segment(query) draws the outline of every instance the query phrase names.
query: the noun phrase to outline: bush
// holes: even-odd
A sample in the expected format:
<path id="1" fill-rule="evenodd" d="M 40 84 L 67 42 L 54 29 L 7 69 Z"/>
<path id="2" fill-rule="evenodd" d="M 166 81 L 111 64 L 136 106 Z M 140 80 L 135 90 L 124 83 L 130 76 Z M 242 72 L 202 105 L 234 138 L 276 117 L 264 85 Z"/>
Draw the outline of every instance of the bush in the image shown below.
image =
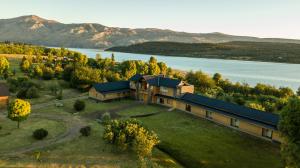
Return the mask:
<path id="1" fill-rule="evenodd" d="M 26 97 L 27 99 L 38 98 L 39 96 L 39 90 L 34 86 L 33 86 L 29 88 L 26 93 Z"/>
<path id="2" fill-rule="evenodd" d="M 103 137 L 107 142 L 114 144 L 121 150 L 123 151 L 129 149 L 129 148 L 134 149 L 136 153 L 139 158 L 143 158 L 151 156 L 153 147 L 158 144 L 159 140 L 156 134 L 152 131 L 150 131 L 143 127 L 139 121 L 133 119 L 130 119 L 126 120 L 112 120 L 106 125 L 105 126 L 105 131 Z"/>
<path id="3" fill-rule="evenodd" d="M 16 96 L 18 97 L 16 98 L 21 98 L 22 99 L 26 98 L 27 89 L 22 89 L 18 91 Z"/>
<path id="4" fill-rule="evenodd" d="M 102 113 L 101 120 L 104 125 L 105 125 L 109 123 L 111 119 L 110 113 L 106 112 L 103 114 Z"/>
<path id="5" fill-rule="evenodd" d="M 46 136 L 47 138 L 48 132 L 48 131 L 42 128 L 40 129 L 38 129 L 33 132 L 33 137 L 38 140 L 41 140 L 45 138 Z"/>
<path id="6" fill-rule="evenodd" d="M 76 102 L 74 104 L 74 108 L 76 111 L 80 111 L 84 110 L 85 106 L 85 102 L 81 100 L 76 100 Z"/>
<path id="7" fill-rule="evenodd" d="M 85 126 L 87 127 L 82 127 L 80 130 L 80 134 L 81 132 L 82 136 L 86 136 L 86 137 L 90 135 L 91 133 L 91 127 L 89 126 Z"/>

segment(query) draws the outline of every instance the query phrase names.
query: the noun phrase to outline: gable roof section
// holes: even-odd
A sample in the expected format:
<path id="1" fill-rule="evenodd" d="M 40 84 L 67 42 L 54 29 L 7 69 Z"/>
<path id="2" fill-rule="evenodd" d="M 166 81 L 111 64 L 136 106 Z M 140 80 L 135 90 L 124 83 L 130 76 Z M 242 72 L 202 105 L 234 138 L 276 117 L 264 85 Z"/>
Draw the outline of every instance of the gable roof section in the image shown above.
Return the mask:
<path id="1" fill-rule="evenodd" d="M 129 90 L 129 82 L 127 81 L 120 81 L 116 82 L 112 82 L 102 83 L 94 84 L 93 86 L 96 90 L 96 91 L 104 94 L 109 93 L 116 92 L 120 92 Z"/>
<path id="2" fill-rule="evenodd" d="M 9 89 L 6 84 L 2 83 L 0 83 L 0 94 L 1 98 L 3 96 L 9 96 L 10 94 Z"/>
<path id="3" fill-rule="evenodd" d="M 279 116 L 275 114 L 270 113 L 257 110 L 250 108 L 245 107 L 219 100 L 210 98 L 196 94 L 186 93 L 180 99 L 186 102 L 191 103 L 205 107 L 216 111 L 221 113 L 251 121 L 257 124 L 264 126 L 268 128 L 277 129 L 277 127 L 279 120 Z"/>
<path id="4" fill-rule="evenodd" d="M 136 81 L 136 82 L 143 78 L 143 75 L 139 74 L 136 74 L 130 78 L 129 77 L 129 81 Z"/>

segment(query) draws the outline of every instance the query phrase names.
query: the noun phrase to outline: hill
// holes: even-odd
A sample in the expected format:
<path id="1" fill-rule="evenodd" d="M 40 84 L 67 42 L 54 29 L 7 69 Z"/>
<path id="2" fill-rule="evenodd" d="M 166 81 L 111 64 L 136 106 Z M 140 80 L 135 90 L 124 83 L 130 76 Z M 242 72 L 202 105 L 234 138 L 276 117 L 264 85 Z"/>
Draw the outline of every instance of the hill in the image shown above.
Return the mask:
<path id="1" fill-rule="evenodd" d="M 122 46 L 151 41 L 167 41 L 189 43 L 220 43 L 234 41 L 248 41 L 271 42 L 296 43 L 300 44 L 300 40 L 282 39 L 268 39 L 244 36 L 236 36 L 219 33 L 195 33 L 177 32 L 169 30 L 156 29 L 152 28 L 140 29 L 136 29 L 112 27 L 108 27 L 100 24 L 92 23 L 70 24 L 66 24 L 51 20 L 44 19 L 34 15 L 30 15 L 28 16 L 24 16 L 8 19 L 0 19 L 0 41 L 13 41 L 50 46 L 64 47 L 83 48 L 107 48 L 115 46 Z"/>
<path id="2" fill-rule="evenodd" d="M 114 47 L 107 49 L 107 51 L 126 52 L 130 53 L 151 54 L 155 55 L 178 56 L 185 57 L 208 58 L 228 59 L 239 60 L 247 60 L 256 61 L 273 62 L 296 63 L 300 63 L 300 44 L 286 43 L 255 42 L 243 42 L 235 41 L 237 42 L 217 43 L 187 43 L 165 42 L 149 42 L 137 44 L 126 46 Z"/>

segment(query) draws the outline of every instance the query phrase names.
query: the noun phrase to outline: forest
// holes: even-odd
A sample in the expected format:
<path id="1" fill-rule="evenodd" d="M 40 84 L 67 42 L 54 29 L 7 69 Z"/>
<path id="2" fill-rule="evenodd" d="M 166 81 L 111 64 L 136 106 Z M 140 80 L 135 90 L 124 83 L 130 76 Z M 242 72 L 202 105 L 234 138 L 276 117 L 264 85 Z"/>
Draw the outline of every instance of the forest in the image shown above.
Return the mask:
<path id="1" fill-rule="evenodd" d="M 236 42 L 216 43 L 188 43 L 166 42 L 148 42 L 130 45 L 131 46 L 124 46 L 114 47 L 107 49 L 107 51 L 124 52 L 130 53 L 149 54 L 155 55 L 176 56 L 184 57 L 207 58 L 227 59 L 238 60 L 258 61 L 269 62 L 292 63 L 300 63 L 300 44 L 288 43 L 282 43 L 260 42 L 250 42 L 234 41 Z"/>

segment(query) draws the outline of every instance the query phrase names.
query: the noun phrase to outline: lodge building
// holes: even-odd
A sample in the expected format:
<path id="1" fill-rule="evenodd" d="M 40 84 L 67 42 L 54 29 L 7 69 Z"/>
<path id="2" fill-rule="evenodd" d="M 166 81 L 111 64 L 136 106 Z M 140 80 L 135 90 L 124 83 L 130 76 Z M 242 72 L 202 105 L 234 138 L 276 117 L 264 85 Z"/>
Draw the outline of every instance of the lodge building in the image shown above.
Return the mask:
<path id="1" fill-rule="evenodd" d="M 279 116 L 276 114 L 265 112 L 246 107 L 199 95 L 194 93 L 194 86 L 177 79 L 173 79 L 162 76 L 142 75 L 136 74 L 127 81 L 101 83 L 93 85 L 89 92 L 89 97 L 99 101 L 106 101 L 130 97 L 145 103 L 159 104 L 190 113 L 191 114 L 217 123 L 229 127 L 264 139 L 279 142 L 283 141 L 282 140 L 279 135 L 278 127 Z"/>

